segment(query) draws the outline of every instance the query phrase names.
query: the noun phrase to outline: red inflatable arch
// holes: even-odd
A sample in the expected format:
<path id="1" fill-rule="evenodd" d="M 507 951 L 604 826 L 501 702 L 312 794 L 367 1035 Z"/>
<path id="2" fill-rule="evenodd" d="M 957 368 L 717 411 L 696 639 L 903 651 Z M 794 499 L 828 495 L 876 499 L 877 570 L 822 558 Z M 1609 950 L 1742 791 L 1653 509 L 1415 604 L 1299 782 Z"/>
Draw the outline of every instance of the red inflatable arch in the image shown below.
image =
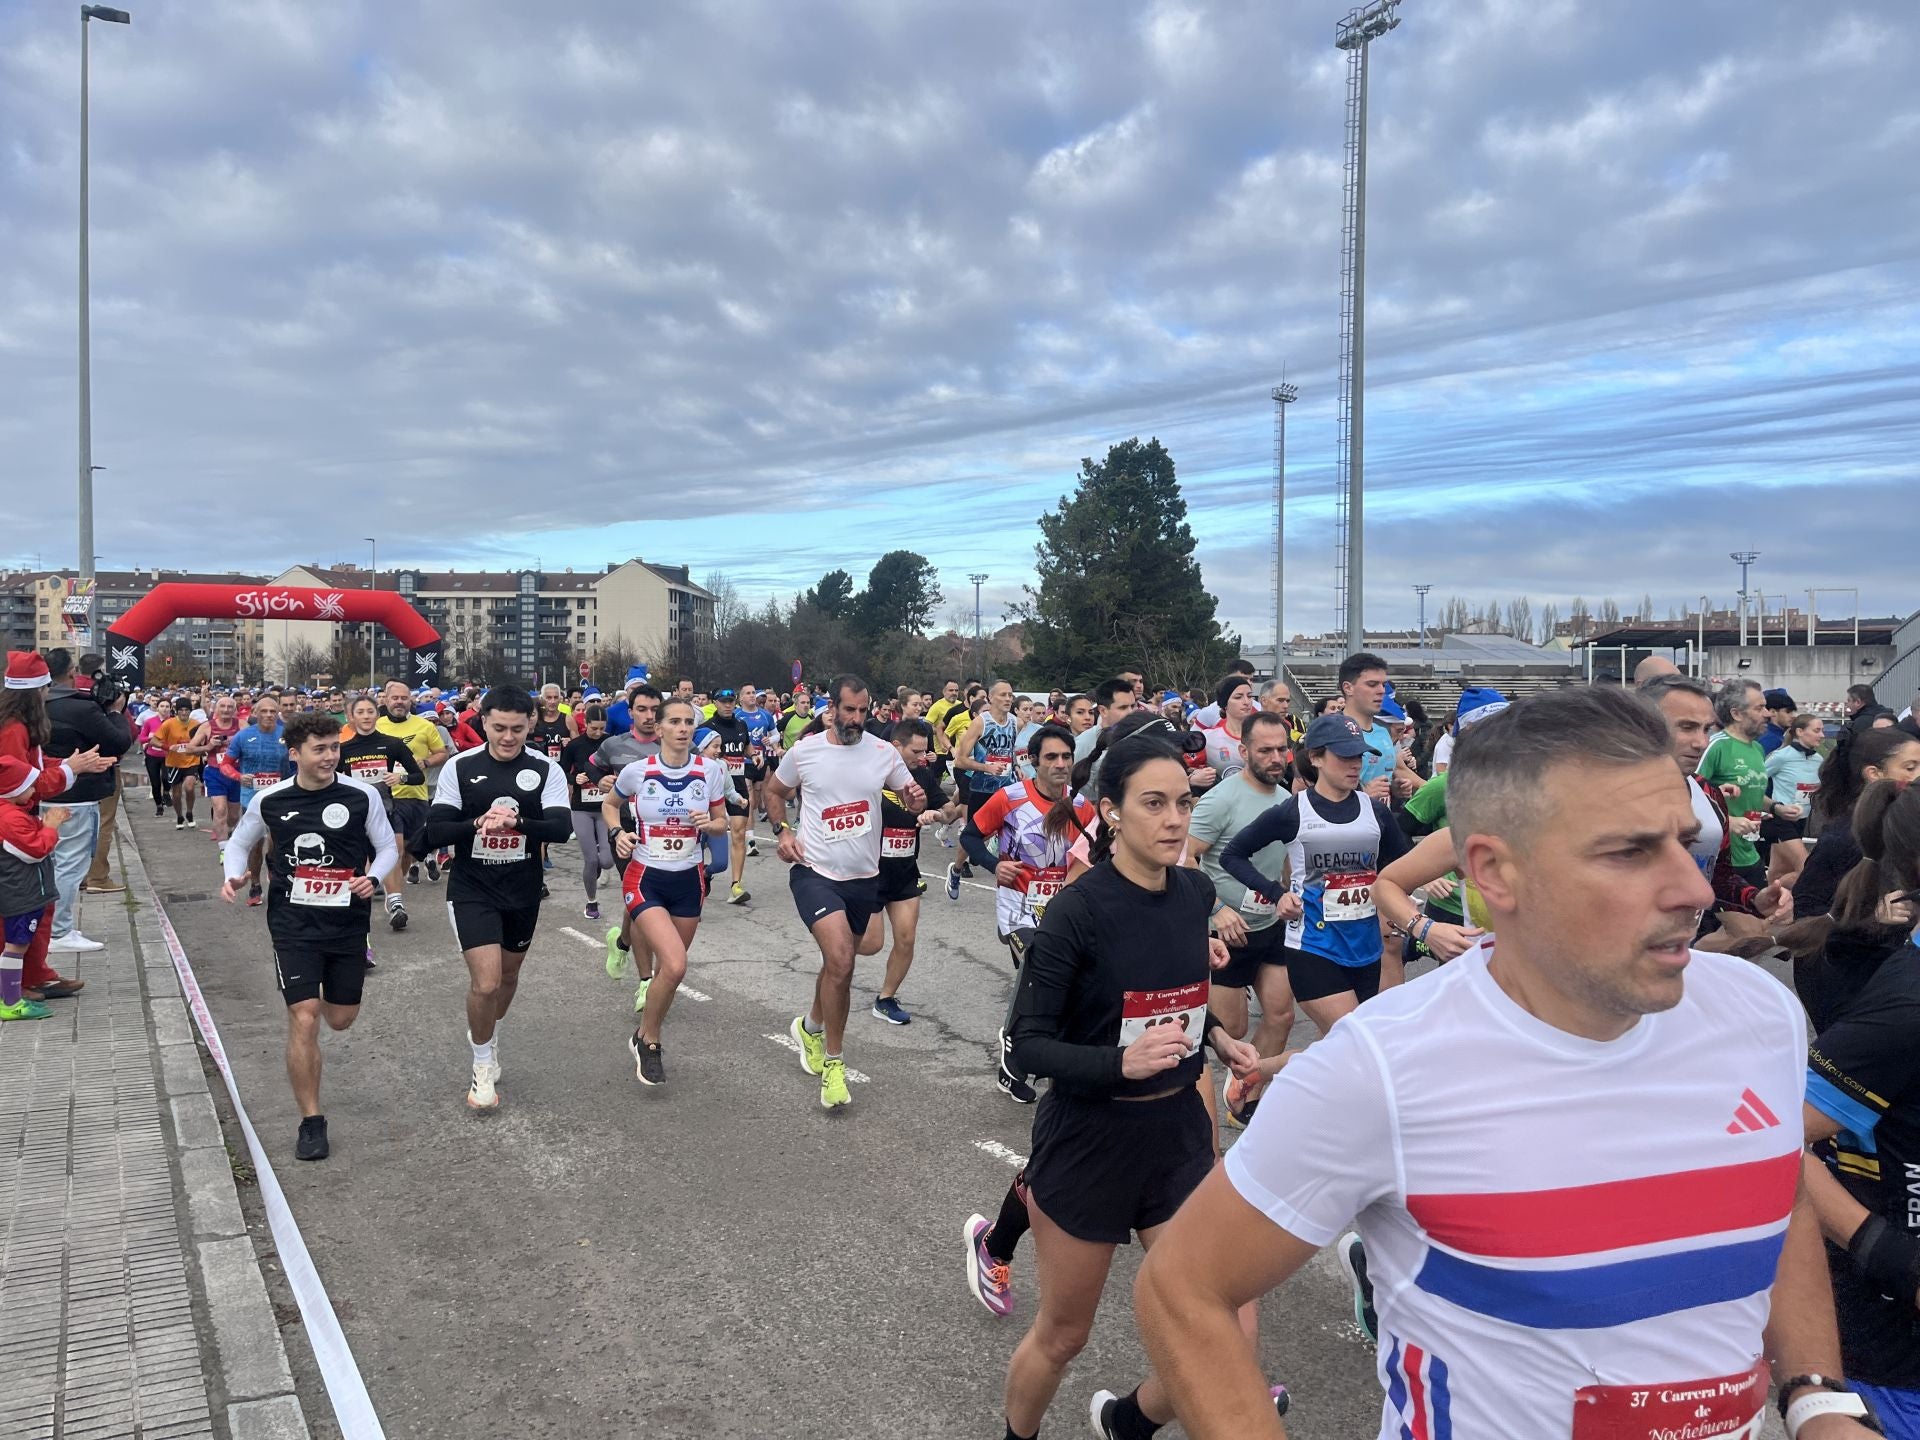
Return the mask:
<path id="1" fill-rule="evenodd" d="M 441 676 L 442 644 L 440 633 L 401 595 L 390 591 L 279 586 L 240 586 L 169 582 L 157 585 L 122 616 L 107 633 L 109 669 L 124 688 L 144 686 L 145 647 L 180 616 L 192 616 L 381 624 L 411 651 L 410 675 L 415 685 L 438 685 Z"/>

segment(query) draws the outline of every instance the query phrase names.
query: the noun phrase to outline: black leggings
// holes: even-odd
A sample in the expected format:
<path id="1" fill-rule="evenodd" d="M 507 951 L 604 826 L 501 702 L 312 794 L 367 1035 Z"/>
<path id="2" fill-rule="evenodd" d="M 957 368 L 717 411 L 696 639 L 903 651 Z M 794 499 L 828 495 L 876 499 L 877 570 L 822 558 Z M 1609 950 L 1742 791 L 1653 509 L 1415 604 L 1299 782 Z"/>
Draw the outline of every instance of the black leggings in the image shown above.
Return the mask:
<path id="1" fill-rule="evenodd" d="M 165 756 L 144 755 L 145 766 L 156 809 L 164 809 L 167 801 L 167 792 L 164 778 Z"/>

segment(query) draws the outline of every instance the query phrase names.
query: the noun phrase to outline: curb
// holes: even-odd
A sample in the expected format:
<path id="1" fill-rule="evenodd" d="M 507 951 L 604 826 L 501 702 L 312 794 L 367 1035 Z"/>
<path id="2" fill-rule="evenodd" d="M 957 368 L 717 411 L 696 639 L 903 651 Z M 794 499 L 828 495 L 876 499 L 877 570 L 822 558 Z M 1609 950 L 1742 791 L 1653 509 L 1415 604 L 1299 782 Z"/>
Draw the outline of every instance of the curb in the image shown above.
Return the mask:
<path id="1" fill-rule="evenodd" d="M 120 857 L 132 905 L 129 920 L 147 994 L 150 1023 L 173 1133 L 181 1191 L 185 1195 L 191 1252 L 212 1327 L 229 1434 L 236 1440 L 307 1440 L 310 1433 L 298 1398 L 253 1238 L 247 1231 L 228 1149 L 180 985 L 160 927 L 161 906 L 139 852 L 128 806 L 122 805 L 117 818 Z"/>

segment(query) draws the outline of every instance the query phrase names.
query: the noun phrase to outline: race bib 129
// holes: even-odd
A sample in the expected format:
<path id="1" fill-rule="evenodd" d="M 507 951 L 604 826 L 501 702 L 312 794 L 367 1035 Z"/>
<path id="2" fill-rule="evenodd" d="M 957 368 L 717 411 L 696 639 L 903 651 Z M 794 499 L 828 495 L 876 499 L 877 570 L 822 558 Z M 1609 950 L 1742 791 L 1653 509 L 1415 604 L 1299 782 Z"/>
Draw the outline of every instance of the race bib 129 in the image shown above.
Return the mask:
<path id="1" fill-rule="evenodd" d="M 1193 1052 L 1203 1037 L 1209 986 L 1208 980 L 1200 980 L 1189 985 L 1161 990 L 1123 992 L 1122 1016 L 1118 1042 L 1123 1049 L 1153 1027 L 1167 1025 L 1178 1026 L 1186 1038 L 1188 1054 Z"/>

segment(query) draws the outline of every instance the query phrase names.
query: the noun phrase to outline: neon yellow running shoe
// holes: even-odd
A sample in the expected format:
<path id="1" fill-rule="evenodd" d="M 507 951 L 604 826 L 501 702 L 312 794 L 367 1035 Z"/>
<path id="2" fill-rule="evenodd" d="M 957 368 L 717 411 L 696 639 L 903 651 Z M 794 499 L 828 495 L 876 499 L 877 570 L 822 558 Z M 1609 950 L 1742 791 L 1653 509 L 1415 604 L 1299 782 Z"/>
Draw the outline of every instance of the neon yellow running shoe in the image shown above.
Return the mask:
<path id="1" fill-rule="evenodd" d="M 647 995 L 651 980 L 651 976 L 640 980 L 635 993 L 634 1011 L 637 1015 L 644 1010 Z"/>
<path id="2" fill-rule="evenodd" d="M 804 1016 L 797 1016 L 790 1025 L 790 1034 L 800 1047 L 800 1062 L 806 1073 L 815 1076 L 822 1076 L 825 1056 L 823 1035 L 814 1035 L 806 1029 Z"/>
<path id="3" fill-rule="evenodd" d="M 823 1062 L 820 1097 L 822 1107 L 829 1110 L 849 1105 L 850 1099 L 846 1078 L 844 1061 L 839 1058 L 826 1058 Z"/>
<path id="4" fill-rule="evenodd" d="M 0 1004 L 0 1022 L 47 1019 L 53 1011 L 44 1003 L 23 998 L 11 1004 Z"/>
<path id="5" fill-rule="evenodd" d="M 608 930 L 606 936 L 606 954 L 605 967 L 609 978 L 617 982 L 625 978 L 631 965 L 631 952 L 620 949 L 618 942 L 620 934 L 620 927 L 616 925 Z"/>

